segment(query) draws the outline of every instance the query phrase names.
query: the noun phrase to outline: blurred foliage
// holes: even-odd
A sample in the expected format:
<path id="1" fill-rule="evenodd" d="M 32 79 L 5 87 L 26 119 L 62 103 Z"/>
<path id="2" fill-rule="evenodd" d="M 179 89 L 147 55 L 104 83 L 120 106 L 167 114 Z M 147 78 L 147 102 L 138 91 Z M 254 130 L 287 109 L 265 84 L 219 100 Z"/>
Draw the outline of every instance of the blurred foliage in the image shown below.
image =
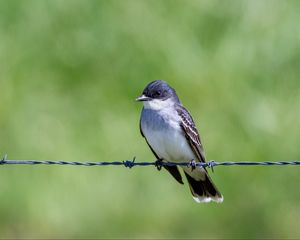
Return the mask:
<path id="1" fill-rule="evenodd" d="M 207 157 L 219 161 L 299 160 L 300 120 L 300 1 L 269 1 L 265 0 L 239 1 L 121 0 L 117 1 L 51 0 L 6 1 L 0 0 L 0 130 L 0 154 L 8 153 L 9 159 L 39 159 L 86 161 L 107 161 L 131 159 L 137 155 L 137 161 L 153 161 L 154 157 L 140 135 L 138 127 L 141 105 L 133 100 L 140 94 L 147 83 L 155 79 L 163 79 L 176 89 L 183 103 L 191 112 L 201 133 Z M 244 238 L 300 238 L 299 168 L 295 166 L 250 167 L 217 167 L 212 177 L 224 195 L 224 204 L 197 204 L 192 199 L 187 185 L 178 185 L 166 171 L 158 172 L 155 168 L 89 167 L 55 166 L 1 166 L 0 171 L 0 238 Z"/>

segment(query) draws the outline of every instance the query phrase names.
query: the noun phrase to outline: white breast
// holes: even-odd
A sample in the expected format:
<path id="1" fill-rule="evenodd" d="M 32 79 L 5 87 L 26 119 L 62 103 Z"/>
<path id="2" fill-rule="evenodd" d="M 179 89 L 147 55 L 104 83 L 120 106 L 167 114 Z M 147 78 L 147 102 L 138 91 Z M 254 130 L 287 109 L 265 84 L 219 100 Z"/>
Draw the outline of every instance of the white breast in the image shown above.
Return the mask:
<path id="1" fill-rule="evenodd" d="M 190 161 L 196 159 L 194 154 L 190 147 L 182 129 L 179 124 L 180 120 L 176 111 L 172 112 L 174 108 L 166 108 L 162 110 L 158 110 L 144 109 L 142 114 L 141 125 L 142 130 L 148 142 L 156 154 L 161 158 L 167 161 L 181 162 L 185 162 Z"/>

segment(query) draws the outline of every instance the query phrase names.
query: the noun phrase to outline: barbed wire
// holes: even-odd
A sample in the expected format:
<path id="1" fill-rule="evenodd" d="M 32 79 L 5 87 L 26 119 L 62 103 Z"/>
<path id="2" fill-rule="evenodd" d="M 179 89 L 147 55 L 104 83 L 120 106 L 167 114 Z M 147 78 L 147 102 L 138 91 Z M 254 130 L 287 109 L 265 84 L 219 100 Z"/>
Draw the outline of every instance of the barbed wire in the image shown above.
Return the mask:
<path id="1" fill-rule="evenodd" d="M 167 162 L 159 160 L 152 162 L 135 162 L 136 157 L 133 158 L 133 160 L 117 161 L 108 162 L 104 161 L 98 162 L 93 162 L 71 161 L 63 161 L 41 160 L 8 160 L 6 154 L 0 161 L 0 165 L 16 165 L 20 164 L 25 165 L 62 165 L 85 166 L 110 166 L 108 165 L 117 166 L 123 166 L 129 168 L 136 166 L 156 166 L 159 170 L 163 166 L 185 166 L 194 168 L 197 167 L 207 167 L 212 169 L 217 166 L 230 166 L 235 165 L 244 166 L 265 165 L 263 166 L 278 165 L 300 165 L 300 161 L 266 161 L 260 162 L 250 161 L 232 162 L 234 161 L 219 162 L 212 160 L 205 162 L 198 162 L 194 161 L 186 162 Z"/>

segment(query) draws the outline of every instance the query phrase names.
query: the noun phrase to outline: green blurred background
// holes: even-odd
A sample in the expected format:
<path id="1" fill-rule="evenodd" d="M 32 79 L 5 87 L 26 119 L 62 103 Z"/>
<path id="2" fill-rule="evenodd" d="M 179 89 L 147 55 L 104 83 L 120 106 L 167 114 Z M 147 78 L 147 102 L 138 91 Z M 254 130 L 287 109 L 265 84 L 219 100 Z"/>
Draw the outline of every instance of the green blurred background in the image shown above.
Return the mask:
<path id="1" fill-rule="evenodd" d="M 125 160 L 137 155 L 137 161 L 153 161 L 154 157 L 139 132 L 139 116 L 142 105 L 134 101 L 149 81 L 163 79 L 176 89 L 185 106 L 190 110 L 201 133 L 207 158 L 219 161 L 270 161 L 299 159 L 300 125 L 300 1 L 236 1 L 122 0 L 116 1 L 44 0 L 10 1 L 0 0 L 0 155 L 8 154 L 8 159 L 64 160 L 77 161 L 104 161 Z M 212 177 L 225 197 L 223 204 L 198 204 L 193 201 L 187 185 L 178 185 L 166 171 L 157 171 L 154 167 L 126 169 L 122 167 L 31 166 L 7 166 L 0 166 L 0 237 L 5 238 L 234 238 L 300 238 L 300 170 L 298 166 L 217 167 Z"/>

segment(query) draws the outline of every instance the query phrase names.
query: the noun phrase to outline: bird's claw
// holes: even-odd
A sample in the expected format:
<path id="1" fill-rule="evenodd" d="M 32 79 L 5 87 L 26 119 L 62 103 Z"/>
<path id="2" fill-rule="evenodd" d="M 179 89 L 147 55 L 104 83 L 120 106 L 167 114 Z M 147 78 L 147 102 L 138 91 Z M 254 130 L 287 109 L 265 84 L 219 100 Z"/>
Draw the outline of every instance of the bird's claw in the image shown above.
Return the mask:
<path id="1" fill-rule="evenodd" d="M 196 161 L 194 159 L 190 161 L 189 166 L 191 167 L 192 171 L 195 170 L 195 169 L 197 165 Z"/>
<path id="2" fill-rule="evenodd" d="M 162 163 L 163 159 L 157 159 L 155 163 L 155 167 L 156 167 L 158 171 L 160 171 L 162 167 Z"/>

